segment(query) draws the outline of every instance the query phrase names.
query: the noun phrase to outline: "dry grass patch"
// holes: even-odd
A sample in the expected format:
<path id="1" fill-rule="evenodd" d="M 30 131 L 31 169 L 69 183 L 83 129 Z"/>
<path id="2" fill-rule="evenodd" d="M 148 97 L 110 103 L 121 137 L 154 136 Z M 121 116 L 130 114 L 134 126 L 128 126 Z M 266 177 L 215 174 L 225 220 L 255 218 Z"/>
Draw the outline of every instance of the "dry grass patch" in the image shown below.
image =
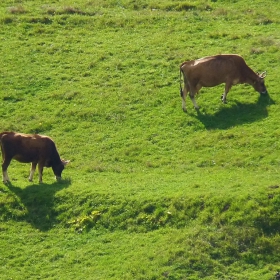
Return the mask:
<path id="1" fill-rule="evenodd" d="M 12 14 L 22 14 L 27 13 L 27 10 L 21 5 L 17 5 L 19 6 L 12 6 L 8 8 L 8 12 Z"/>

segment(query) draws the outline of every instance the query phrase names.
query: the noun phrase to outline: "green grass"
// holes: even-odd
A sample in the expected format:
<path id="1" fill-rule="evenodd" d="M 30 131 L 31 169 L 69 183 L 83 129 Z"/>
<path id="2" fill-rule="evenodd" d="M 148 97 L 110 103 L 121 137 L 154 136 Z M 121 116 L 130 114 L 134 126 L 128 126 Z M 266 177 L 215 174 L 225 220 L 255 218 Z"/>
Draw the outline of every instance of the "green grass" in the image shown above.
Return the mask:
<path id="1" fill-rule="evenodd" d="M 54 139 L 61 157 L 72 160 L 63 173 L 63 181 L 57 184 L 50 169 L 44 169 L 43 184 L 28 182 L 29 166 L 13 161 L 8 169 L 12 184 L 0 186 L 0 272 L 0 279 L 274 279 L 280 265 L 279 253 L 279 198 L 279 97 L 278 75 L 280 68 L 279 5 L 278 1 L 184 1 L 80 1 L 6 1 L 0 3 L 0 47 L 1 53 L 0 124 L 1 130 L 46 134 Z M 179 89 L 179 65 L 183 61 L 220 53 L 236 53 L 242 55 L 250 67 L 256 71 L 267 71 L 266 84 L 270 96 L 262 97 L 248 85 L 234 86 L 229 93 L 226 106 L 220 102 L 223 86 L 202 89 L 196 99 L 201 109 L 198 113 L 193 108 L 191 101 L 187 99 L 187 113 L 182 113 Z"/>

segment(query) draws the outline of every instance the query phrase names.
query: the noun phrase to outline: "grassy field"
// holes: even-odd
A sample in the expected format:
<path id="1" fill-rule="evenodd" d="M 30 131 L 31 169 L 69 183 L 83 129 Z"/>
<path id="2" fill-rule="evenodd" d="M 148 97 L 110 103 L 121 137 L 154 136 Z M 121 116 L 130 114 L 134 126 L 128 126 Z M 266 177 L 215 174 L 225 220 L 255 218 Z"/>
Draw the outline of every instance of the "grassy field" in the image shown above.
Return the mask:
<path id="1" fill-rule="evenodd" d="M 278 80 L 280 69 L 280 36 L 279 1 L 212 0 L 186 1 L 139 1 L 53 0 L 48 2 L 39 0 L 3 0 L 0 4 L 0 49 L 1 53 L 0 122 L 1 131 L 7 130 L 48 135 L 54 139 L 61 157 L 72 161 L 63 172 L 63 182 L 55 182 L 51 169 L 44 169 L 43 184 L 38 184 L 36 172 L 33 183 L 28 182 L 29 165 L 12 162 L 9 168 L 10 185 L 0 185 L 0 279 L 252 279 L 273 280 L 280 267 L 280 230 L 279 122 L 280 118 Z M 203 88 L 196 99 L 201 109 L 198 113 L 187 98 L 187 113 L 182 112 L 180 92 L 179 66 L 183 61 L 220 53 L 236 53 L 243 56 L 249 66 L 256 71 L 267 71 L 266 84 L 269 96 L 261 96 L 249 85 L 236 85 L 229 92 L 226 105 L 220 102 L 223 85 L 212 88 Z"/>

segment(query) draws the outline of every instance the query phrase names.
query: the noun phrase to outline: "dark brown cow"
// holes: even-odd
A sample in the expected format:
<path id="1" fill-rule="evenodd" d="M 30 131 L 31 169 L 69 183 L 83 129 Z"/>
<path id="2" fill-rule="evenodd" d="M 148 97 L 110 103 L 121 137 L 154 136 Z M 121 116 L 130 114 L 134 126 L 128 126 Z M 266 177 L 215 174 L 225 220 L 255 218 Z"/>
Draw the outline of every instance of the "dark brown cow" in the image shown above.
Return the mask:
<path id="1" fill-rule="evenodd" d="M 227 94 L 233 85 L 246 83 L 252 85 L 256 91 L 262 94 L 268 94 L 264 82 L 265 72 L 261 74 L 256 73 L 249 67 L 241 56 L 232 54 L 230 55 L 220 55 L 205 57 L 200 59 L 183 62 L 180 67 L 180 75 L 183 74 L 184 82 L 184 90 L 181 86 L 182 107 L 185 112 L 186 110 L 186 106 L 185 99 L 188 93 L 192 101 L 195 108 L 199 109 L 194 97 L 202 87 L 213 87 L 220 84 L 225 83 L 225 90 L 221 98 L 224 103 L 226 103 Z"/>
<path id="2" fill-rule="evenodd" d="M 3 182 L 6 183 L 10 181 L 8 176 L 7 169 L 12 159 L 15 159 L 20 162 L 25 163 L 31 163 L 31 168 L 30 172 L 29 181 L 33 181 L 33 176 L 38 163 L 39 179 L 40 184 L 42 181 L 43 168 L 46 167 L 52 167 L 52 168 L 57 180 L 61 179 L 61 174 L 65 166 L 69 161 L 65 161 L 61 159 L 58 153 L 55 145 L 52 139 L 46 136 L 39 135 L 35 134 L 34 135 L 28 134 L 19 133 L 11 132 L 2 132 L 0 135 L 0 140 L 3 162 L 2 166 L 3 178 Z"/>

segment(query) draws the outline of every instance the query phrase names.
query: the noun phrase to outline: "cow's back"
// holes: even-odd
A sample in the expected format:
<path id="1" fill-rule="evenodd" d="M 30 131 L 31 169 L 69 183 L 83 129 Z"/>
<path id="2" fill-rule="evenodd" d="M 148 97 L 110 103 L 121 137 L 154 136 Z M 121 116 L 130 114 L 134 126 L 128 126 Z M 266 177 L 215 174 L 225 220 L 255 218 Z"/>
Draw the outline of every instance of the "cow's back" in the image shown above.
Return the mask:
<path id="1" fill-rule="evenodd" d="M 16 153 L 24 148 L 23 142 L 21 137 L 18 137 L 18 133 L 12 132 L 2 132 L 0 135 L 1 146 L 5 153 L 10 153 L 8 154 Z"/>
<path id="2" fill-rule="evenodd" d="M 54 161 L 58 161 L 59 156 L 56 149 L 55 145 L 52 139 L 47 136 L 27 134 L 11 132 L 4 132 L 0 134 L 0 139 L 1 143 L 2 153 L 7 156 L 15 159 L 21 162 L 25 162 L 44 161 L 49 162 Z"/>
<path id="3" fill-rule="evenodd" d="M 50 137 L 42 135 L 35 134 L 33 135 L 27 135 L 29 136 L 26 147 L 33 156 L 34 158 L 36 157 L 40 161 L 41 161 L 45 162 L 46 166 L 51 166 L 54 164 L 60 163 L 61 161 L 54 142 Z"/>
<path id="4" fill-rule="evenodd" d="M 243 58 L 237 55 L 218 55 L 214 56 L 205 57 L 200 59 L 190 61 L 183 63 L 182 68 L 187 77 L 189 81 L 195 84 L 199 84 L 205 87 L 212 87 L 219 84 L 226 82 L 228 80 L 233 80 L 237 82 L 241 79 L 243 69 L 247 67 L 245 62 Z"/>

